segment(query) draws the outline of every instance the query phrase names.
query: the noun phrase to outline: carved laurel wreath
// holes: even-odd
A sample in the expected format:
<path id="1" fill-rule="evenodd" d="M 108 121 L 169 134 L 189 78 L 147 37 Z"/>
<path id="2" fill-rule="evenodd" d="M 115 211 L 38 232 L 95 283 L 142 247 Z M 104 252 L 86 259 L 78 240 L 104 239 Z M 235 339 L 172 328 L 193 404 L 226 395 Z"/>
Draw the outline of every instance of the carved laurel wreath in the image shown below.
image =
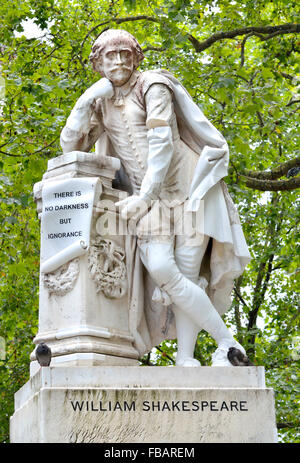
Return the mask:
<path id="1" fill-rule="evenodd" d="M 107 298 L 120 298 L 126 294 L 127 290 L 127 277 L 126 266 L 124 261 L 125 257 L 125 251 L 119 246 L 111 240 L 97 237 L 94 243 L 90 248 L 89 255 L 89 270 L 92 278 L 95 282 L 97 287 L 97 292 L 102 291 Z"/>
<path id="2" fill-rule="evenodd" d="M 56 271 L 49 273 L 43 274 L 42 278 L 45 286 L 48 290 L 50 294 L 54 294 L 59 296 L 63 296 L 67 293 L 73 289 L 79 273 L 79 258 L 76 258 L 58 268 Z"/>

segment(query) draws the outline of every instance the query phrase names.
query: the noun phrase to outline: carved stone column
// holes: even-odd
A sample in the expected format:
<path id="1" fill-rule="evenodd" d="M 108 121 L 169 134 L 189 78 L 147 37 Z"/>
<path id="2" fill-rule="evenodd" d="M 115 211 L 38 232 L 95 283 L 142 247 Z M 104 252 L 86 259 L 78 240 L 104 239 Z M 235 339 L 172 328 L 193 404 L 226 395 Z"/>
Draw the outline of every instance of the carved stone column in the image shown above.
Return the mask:
<path id="1" fill-rule="evenodd" d="M 100 154 L 86 153 L 76 151 L 49 160 L 48 168 L 41 181 L 34 186 L 34 194 L 40 219 L 43 211 L 42 191 L 50 182 L 75 178 L 99 177 L 95 193 L 89 242 L 89 249 L 84 254 L 69 261 L 49 273 L 40 272 L 39 317 L 39 329 L 33 343 L 47 342 L 52 351 L 52 366 L 131 365 L 137 365 L 138 352 L 133 346 L 133 340 L 128 327 L 128 301 L 125 244 L 126 234 L 101 235 L 102 227 L 98 225 L 105 211 L 118 225 L 118 216 L 113 207 L 109 212 L 109 205 L 125 197 L 128 193 L 112 188 L 112 182 L 116 172 L 120 167 L 120 160 L 108 156 L 104 158 Z M 31 355 L 31 376 L 37 371 L 38 366 L 34 351 Z M 41 234 L 46 231 L 42 229 Z"/>

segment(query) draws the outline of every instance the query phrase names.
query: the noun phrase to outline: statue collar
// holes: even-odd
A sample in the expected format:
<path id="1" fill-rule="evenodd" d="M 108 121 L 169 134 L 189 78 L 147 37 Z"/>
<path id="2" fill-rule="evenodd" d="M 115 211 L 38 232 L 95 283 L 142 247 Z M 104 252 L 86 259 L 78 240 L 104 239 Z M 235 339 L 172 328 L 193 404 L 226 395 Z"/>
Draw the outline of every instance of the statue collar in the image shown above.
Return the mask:
<path id="1" fill-rule="evenodd" d="M 114 106 L 120 106 L 124 105 L 124 97 L 127 96 L 135 85 L 140 75 L 140 71 L 134 71 L 131 76 L 130 78 L 123 86 L 119 87 L 115 87 L 115 93 L 113 98 L 114 100 Z"/>

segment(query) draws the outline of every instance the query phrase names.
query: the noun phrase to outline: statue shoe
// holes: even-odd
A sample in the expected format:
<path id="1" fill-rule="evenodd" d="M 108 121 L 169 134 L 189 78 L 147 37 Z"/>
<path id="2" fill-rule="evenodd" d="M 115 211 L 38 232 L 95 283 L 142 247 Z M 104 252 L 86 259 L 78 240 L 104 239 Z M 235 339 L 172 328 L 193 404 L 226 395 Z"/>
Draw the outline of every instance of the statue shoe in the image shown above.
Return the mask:
<path id="1" fill-rule="evenodd" d="M 212 366 L 228 366 L 232 367 L 233 366 L 229 360 L 227 356 L 230 347 L 234 347 L 238 349 L 245 355 L 246 355 L 245 349 L 236 341 L 232 342 L 228 341 L 221 343 L 216 350 L 212 355 Z"/>
<path id="2" fill-rule="evenodd" d="M 196 359 L 191 357 L 188 357 L 184 358 L 176 360 L 176 366 L 191 367 L 197 367 L 201 366 L 200 362 Z"/>

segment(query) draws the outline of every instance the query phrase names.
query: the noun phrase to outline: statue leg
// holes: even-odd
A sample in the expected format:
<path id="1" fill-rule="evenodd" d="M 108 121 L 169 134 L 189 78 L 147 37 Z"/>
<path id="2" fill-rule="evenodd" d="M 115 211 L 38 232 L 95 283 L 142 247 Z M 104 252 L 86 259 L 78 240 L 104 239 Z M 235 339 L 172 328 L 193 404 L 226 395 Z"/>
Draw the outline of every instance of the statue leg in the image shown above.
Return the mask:
<path id="1" fill-rule="evenodd" d="M 200 362 L 194 358 L 194 350 L 199 330 L 199 328 L 192 319 L 179 308 L 174 305 L 173 307 L 173 311 L 175 315 L 176 323 L 177 338 L 177 342 L 178 348 L 177 349 L 176 366 L 200 366 Z"/>
<path id="2" fill-rule="evenodd" d="M 176 320 L 177 340 L 178 348 L 176 361 L 176 365 L 181 366 L 200 366 L 200 362 L 194 359 L 194 351 L 197 338 L 200 328 L 189 316 L 178 307 L 174 305 L 173 309 Z M 175 256 L 175 261 L 181 273 L 187 278 L 197 284 L 202 260 L 206 250 L 209 239 L 209 237 L 205 236 L 201 245 L 197 246 L 189 246 L 185 245 L 185 238 L 182 234 L 176 237 Z"/>
<path id="3" fill-rule="evenodd" d="M 172 243 L 160 243 L 153 241 L 153 242 L 140 244 L 140 253 L 143 263 L 153 279 L 169 296 L 172 302 L 183 312 L 190 317 L 199 330 L 204 329 L 214 338 L 218 345 L 217 354 L 214 359 L 213 365 L 231 365 L 227 358 L 227 354 L 229 347 L 237 347 L 245 353 L 244 349 L 236 342 L 217 311 L 214 307 L 204 290 L 183 275 L 180 271 L 175 261 L 174 248 Z"/>

